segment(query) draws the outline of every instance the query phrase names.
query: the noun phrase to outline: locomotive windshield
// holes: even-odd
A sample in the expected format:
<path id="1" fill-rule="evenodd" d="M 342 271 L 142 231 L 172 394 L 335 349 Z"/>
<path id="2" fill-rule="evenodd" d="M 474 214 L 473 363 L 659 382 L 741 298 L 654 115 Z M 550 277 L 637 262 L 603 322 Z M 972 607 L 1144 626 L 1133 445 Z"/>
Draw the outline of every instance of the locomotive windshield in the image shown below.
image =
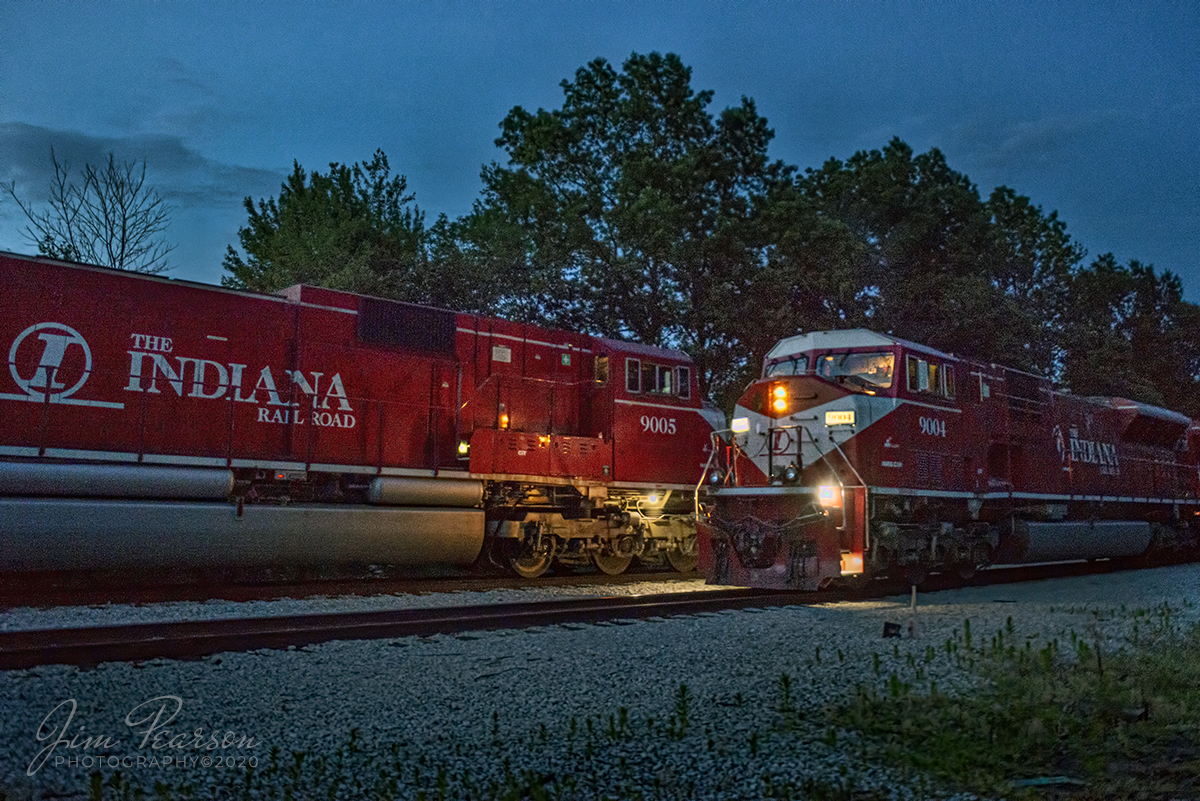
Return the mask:
<path id="1" fill-rule="evenodd" d="M 808 370 L 808 359 L 807 355 L 800 355 L 768 365 L 765 371 L 764 377 L 784 376 L 793 375 L 802 375 Z"/>
<path id="2" fill-rule="evenodd" d="M 824 378 L 835 380 L 853 389 L 868 392 L 891 387 L 893 380 L 894 354 L 885 353 L 852 353 L 828 355 L 821 357 L 817 363 L 817 374 Z"/>

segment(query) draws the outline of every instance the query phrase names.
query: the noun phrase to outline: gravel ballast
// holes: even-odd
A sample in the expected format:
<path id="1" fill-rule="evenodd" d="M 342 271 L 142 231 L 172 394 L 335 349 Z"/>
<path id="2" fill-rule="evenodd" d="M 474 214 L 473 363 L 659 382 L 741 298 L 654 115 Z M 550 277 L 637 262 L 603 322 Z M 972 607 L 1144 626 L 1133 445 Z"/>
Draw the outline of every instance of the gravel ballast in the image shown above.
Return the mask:
<path id="1" fill-rule="evenodd" d="M 908 598 L 736 612 L 625 624 L 569 625 L 540 629 L 363 642 L 335 642 L 300 650 L 223 654 L 193 662 L 110 663 L 86 672 L 61 666 L 0 673 L 0 742 L 4 756 L 0 786 L 14 798 L 86 797 L 92 772 L 108 782 L 119 769 L 125 782 L 152 791 L 156 782 L 193 786 L 194 797 L 283 798 L 290 786 L 296 798 L 328 797 L 333 775 L 342 777 L 334 796 L 357 799 L 377 787 L 389 798 L 437 797 L 440 768 L 445 798 L 492 797 L 470 789 L 517 780 L 571 792 L 557 797 L 731 799 L 761 797 L 779 786 L 853 786 L 907 799 L 931 790 L 917 777 L 901 777 L 863 762 L 854 736 L 829 730 L 819 710 L 844 699 L 859 686 L 879 686 L 894 674 L 920 691 L 935 681 L 940 692 L 969 692 L 981 681 L 946 657 L 924 662 L 925 653 L 960 634 L 966 620 L 981 639 L 1012 624 L 1018 638 L 1040 643 L 1084 632 L 1114 649 L 1124 644 L 1137 610 L 1170 608 L 1172 623 L 1184 627 L 1199 620 L 1200 565 L 1185 566 L 941 592 L 920 597 L 915 638 L 882 639 L 883 622 L 908 623 Z M 67 731 L 61 731 L 73 701 L 76 707 Z M 108 747 L 81 747 L 102 738 Z M 247 780 L 248 760 L 259 765 Z M 235 768 L 216 765 L 232 756 Z"/>

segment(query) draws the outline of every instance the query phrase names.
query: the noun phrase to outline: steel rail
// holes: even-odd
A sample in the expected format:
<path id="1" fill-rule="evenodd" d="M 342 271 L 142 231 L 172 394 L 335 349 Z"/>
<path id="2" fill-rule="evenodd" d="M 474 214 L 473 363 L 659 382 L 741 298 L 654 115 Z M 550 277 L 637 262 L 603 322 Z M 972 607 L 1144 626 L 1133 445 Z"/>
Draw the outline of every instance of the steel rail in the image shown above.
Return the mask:
<path id="1" fill-rule="evenodd" d="M 88 667 L 111 661 L 140 661 L 159 658 L 192 659 L 223 652 L 300 647 L 336 640 L 381 639 L 553 625 L 563 623 L 595 623 L 624 619 L 631 620 L 770 606 L 802 604 L 801 594 L 758 590 L 730 589 L 695 592 L 384 611 L 247 618 L 0 632 L 0 669 L 9 670 L 54 664 L 65 664 Z"/>
<path id="2" fill-rule="evenodd" d="M 0 615 L 4 609 L 29 606 L 44 607 L 116 604 L 149 604 L 179 601 L 227 600 L 236 602 L 307 598 L 312 596 L 429 593 L 558 587 L 626 585 L 644 582 L 677 583 L 698 580 L 698 575 L 659 570 L 651 572 L 629 571 L 616 576 L 594 573 L 549 575 L 530 580 L 512 576 L 426 576 L 326 578 L 286 581 L 201 581 L 131 585 L 128 574 L 97 576 L 82 573 L 77 575 L 0 575 Z"/>
<path id="3" fill-rule="evenodd" d="M 907 591 L 907 586 L 891 581 L 875 581 L 865 585 L 812 592 L 732 588 L 676 593 L 383 611 L 260 617 L 0 632 L 0 670 L 25 669 L 42 665 L 65 664 L 88 667 L 111 661 L 142 661 L 152 659 L 194 659 L 222 652 L 296 648 L 337 640 L 385 639 L 490 630 L 515 629 L 571 623 L 598 623 L 759 608 L 796 606 L 888 597 Z M 969 582 L 935 574 L 924 587 L 923 594 L 975 586 L 1012 585 L 1033 581 L 1148 568 L 1125 559 L 1097 561 L 999 567 L 983 571 Z"/>

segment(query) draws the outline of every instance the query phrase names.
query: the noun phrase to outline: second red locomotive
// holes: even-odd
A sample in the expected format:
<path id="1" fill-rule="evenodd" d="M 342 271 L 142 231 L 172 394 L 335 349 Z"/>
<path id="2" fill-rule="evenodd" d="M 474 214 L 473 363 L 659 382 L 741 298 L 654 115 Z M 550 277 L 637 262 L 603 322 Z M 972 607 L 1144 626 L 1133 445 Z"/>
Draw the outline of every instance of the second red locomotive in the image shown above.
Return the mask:
<path id="1" fill-rule="evenodd" d="M 930 571 L 971 572 L 984 565 L 1131 556 L 1195 545 L 1193 522 L 1200 511 L 1200 428 L 1183 414 L 1123 399 L 1072 396 L 1057 390 L 1047 379 L 992 364 L 977 363 L 913 343 L 864 330 L 840 330 L 799 335 L 779 342 L 765 357 L 762 375 L 740 398 L 734 417 L 728 460 L 709 474 L 715 489 L 707 523 L 699 524 L 701 568 L 711 583 L 812 590 L 844 577 L 905 574 L 916 584 Z"/>
<path id="2" fill-rule="evenodd" d="M 710 425 L 704 415 L 692 361 L 681 352 L 310 287 L 295 287 L 273 297 L 41 259 L 0 253 L 0 287 L 7 311 L 0 324 L 7 369 L 0 372 L 0 571 L 71 569 L 360 563 L 472 563 L 482 552 L 526 577 L 541 574 L 554 562 L 591 562 L 607 573 L 619 573 L 636 557 L 667 562 L 684 571 L 694 566 L 693 491 L 708 456 Z"/>

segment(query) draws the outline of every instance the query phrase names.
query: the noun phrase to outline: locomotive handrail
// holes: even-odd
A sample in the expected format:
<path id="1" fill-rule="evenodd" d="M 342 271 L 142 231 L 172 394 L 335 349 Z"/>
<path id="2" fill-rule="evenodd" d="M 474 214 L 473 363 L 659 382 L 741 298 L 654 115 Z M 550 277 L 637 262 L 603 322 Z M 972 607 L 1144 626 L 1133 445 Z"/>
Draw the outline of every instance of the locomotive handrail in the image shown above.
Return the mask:
<path id="1" fill-rule="evenodd" d="M 847 466 L 851 471 L 858 482 L 856 486 L 866 486 L 865 482 L 860 475 L 835 439 L 830 436 L 830 441 Z M 837 472 L 836 468 L 828 460 L 827 453 L 822 453 L 820 447 L 811 431 L 805 427 L 804 430 L 808 435 L 812 444 L 821 455 L 820 458 L 828 464 L 832 472 L 834 477 L 838 482 L 840 486 L 845 486 Z"/>
<path id="2" fill-rule="evenodd" d="M 475 387 L 476 391 L 481 389 L 494 379 L 506 379 L 525 382 L 537 382 L 557 385 L 566 387 L 592 385 L 597 383 L 593 380 L 566 381 L 528 376 L 512 375 L 497 373 L 493 373 L 485 377 L 485 379 Z"/>
<path id="3" fill-rule="evenodd" d="M 717 452 L 717 443 L 716 439 L 720 434 L 727 433 L 733 433 L 731 429 L 721 429 L 710 432 L 710 452 L 709 457 L 702 471 L 698 482 L 694 491 L 694 514 L 698 520 L 700 516 L 700 509 L 699 492 L 704 483 Z M 734 446 L 736 449 L 736 440 L 734 440 Z"/>
<path id="4" fill-rule="evenodd" d="M 594 385 L 593 381 L 584 380 L 574 381 L 564 381 L 528 376 L 491 373 L 475 386 L 473 395 L 459 405 L 459 415 L 473 404 L 479 406 L 484 404 L 483 396 L 485 388 L 492 384 L 497 387 L 496 404 L 504 403 L 500 400 L 501 388 L 506 380 L 516 385 L 529 384 L 544 384 L 548 390 L 549 415 L 546 433 L 550 434 L 554 433 L 556 412 L 559 406 L 559 392 L 568 392 L 577 388 L 581 390 L 586 387 Z"/>

